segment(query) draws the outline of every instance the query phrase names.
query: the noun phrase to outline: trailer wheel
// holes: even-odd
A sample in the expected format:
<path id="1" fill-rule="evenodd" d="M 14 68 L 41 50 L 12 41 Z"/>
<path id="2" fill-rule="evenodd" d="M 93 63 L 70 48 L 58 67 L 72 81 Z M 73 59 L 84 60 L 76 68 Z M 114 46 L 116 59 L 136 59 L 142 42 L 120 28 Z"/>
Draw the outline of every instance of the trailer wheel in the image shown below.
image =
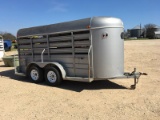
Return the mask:
<path id="1" fill-rule="evenodd" d="M 44 77 L 43 74 L 43 70 L 40 68 L 36 66 L 31 66 L 29 69 L 28 74 L 29 78 L 35 83 L 39 83 L 43 81 Z"/>
<path id="2" fill-rule="evenodd" d="M 47 69 L 46 67 L 45 74 L 45 79 L 48 84 L 52 86 L 56 86 L 60 84 L 62 82 L 62 78 L 60 73 L 56 68 L 52 67 L 48 67 Z"/>

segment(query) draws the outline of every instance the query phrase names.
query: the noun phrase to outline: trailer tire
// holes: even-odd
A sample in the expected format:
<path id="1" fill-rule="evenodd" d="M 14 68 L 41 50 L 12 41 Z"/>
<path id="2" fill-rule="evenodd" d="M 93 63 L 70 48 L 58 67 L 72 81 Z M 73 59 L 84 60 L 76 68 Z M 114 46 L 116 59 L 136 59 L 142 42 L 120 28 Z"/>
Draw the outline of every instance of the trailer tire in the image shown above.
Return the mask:
<path id="1" fill-rule="evenodd" d="M 43 81 L 44 80 L 43 71 L 42 69 L 37 66 L 34 65 L 29 68 L 28 75 L 31 81 L 35 83 L 39 83 Z"/>
<path id="2" fill-rule="evenodd" d="M 62 81 L 62 77 L 59 71 L 54 67 L 48 67 L 47 69 L 46 67 L 45 74 L 45 79 L 48 84 L 52 86 L 56 86 L 60 84 Z"/>

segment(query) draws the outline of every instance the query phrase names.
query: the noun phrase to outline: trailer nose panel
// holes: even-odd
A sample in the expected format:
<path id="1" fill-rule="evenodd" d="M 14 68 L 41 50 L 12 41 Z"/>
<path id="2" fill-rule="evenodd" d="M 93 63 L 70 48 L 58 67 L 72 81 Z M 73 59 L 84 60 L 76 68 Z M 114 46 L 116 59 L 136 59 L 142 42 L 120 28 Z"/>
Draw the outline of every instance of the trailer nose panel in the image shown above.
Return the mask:
<path id="1" fill-rule="evenodd" d="M 115 17 L 115 21 L 112 17 L 112 22 L 109 18 L 109 22 L 107 19 L 102 19 L 102 23 L 100 25 L 100 21 L 98 21 L 99 27 L 96 24 L 97 30 L 96 28 L 91 30 L 92 31 L 92 35 L 93 53 L 93 64 L 94 78 L 97 79 L 104 78 L 102 79 L 112 78 L 120 76 L 123 76 L 124 70 L 124 41 L 122 37 L 121 36 L 124 30 L 123 28 L 123 24 L 118 18 L 118 21 Z M 105 27 L 100 27 L 103 26 Z"/>

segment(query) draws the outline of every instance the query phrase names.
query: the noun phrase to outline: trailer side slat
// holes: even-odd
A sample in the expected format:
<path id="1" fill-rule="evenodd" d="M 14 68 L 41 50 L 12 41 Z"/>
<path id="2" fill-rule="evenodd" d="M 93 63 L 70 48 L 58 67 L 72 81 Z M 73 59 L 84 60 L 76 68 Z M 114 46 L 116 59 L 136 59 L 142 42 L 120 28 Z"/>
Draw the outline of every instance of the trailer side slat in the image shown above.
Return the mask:
<path id="1" fill-rule="evenodd" d="M 78 63 L 83 64 L 88 64 L 88 59 L 82 56 L 83 57 L 77 58 L 75 58 L 75 64 L 80 64 Z"/>
<path id="2" fill-rule="evenodd" d="M 88 39 L 89 38 L 89 34 L 77 34 L 79 35 L 74 35 L 74 40 L 81 39 Z"/>
<path id="3" fill-rule="evenodd" d="M 50 43 L 52 41 L 66 41 L 71 40 L 71 36 L 61 36 L 57 37 L 50 37 L 49 39 Z"/>
<path id="4" fill-rule="evenodd" d="M 33 39 L 33 43 L 42 43 L 47 42 L 46 39 L 47 38 L 38 38 L 40 39 L 37 38 L 35 39 Z M 30 39 L 22 39 L 24 38 L 20 39 L 18 43 L 21 44 L 25 44 L 30 43 Z"/>
<path id="5" fill-rule="evenodd" d="M 47 39 L 45 38 L 35 38 L 37 39 L 33 39 L 33 43 L 42 43 L 40 42 L 44 43 L 42 42 L 47 42 Z"/>
<path id="6" fill-rule="evenodd" d="M 19 45 L 19 49 L 31 49 L 31 45 Z"/>
<path id="7" fill-rule="evenodd" d="M 34 46 L 32 47 L 37 48 L 47 48 L 47 43 L 43 44 L 37 43 L 32 45 Z"/>
<path id="8" fill-rule="evenodd" d="M 79 64 L 75 64 L 75 68 L 78 69 L 88 69 L 88 64 L 83 64 L 77 63 Z"/>
<path id="9" fill-rule="evenodd" d="M 31 50 L 20 50 L 20 53 L 31 53 Z"/>
<path id="10" fill-rule="evenodd" d="M 50 49 L 50 53 L 72 53 L 72 48 L 64 48 L 62 49 Z"/>
<path id="11" fill-rule="evenodd" d="M 50 43 L 50 45 L 48 46 L 53 47 L 71 47 L 72 45 L 72 43 L 70 42 L 57 42 L 55 43 Z"/>
<path id="12" fill-rule="evenodd" d="M 88 48 L 75 48 L 75 53 L 82 53 L 80 52 L 88 53 Z"/>
<path id="13" fill-rule="evenodd" d="M 77 46 L 84 45 L 89 46 L 91 44 L 90 41 L 76 41 L 74 42 L 75 48 Z"/>
<path id="14" fill-rule="evenodd" d="M 20 39 L 18 43 L 19 44 L 30 44 L 30 39 Z"/>

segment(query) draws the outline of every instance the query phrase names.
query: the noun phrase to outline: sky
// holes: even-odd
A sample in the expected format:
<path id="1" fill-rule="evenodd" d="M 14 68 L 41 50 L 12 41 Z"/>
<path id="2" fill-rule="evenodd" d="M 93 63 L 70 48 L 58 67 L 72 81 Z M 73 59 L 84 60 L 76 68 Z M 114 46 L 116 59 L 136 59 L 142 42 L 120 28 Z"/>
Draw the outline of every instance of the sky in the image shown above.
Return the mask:
<path id="1" fill-rule="evenodd" d="M 141 24 L 143 26 L 150 23 L 160 26 L 160 0 L 0 0 L 0 32 L 7 32 L 11 33 L 16 36 L 18 29 L 31 27 L 36 26 L 52 24 L 62 22 L 76 20 L 84 18 L 92 17 L 97 16 L 106 16 L 119 18 L 123 21 L 125 29 L 125 30 L 130 29 L 136 26 Z"/>

